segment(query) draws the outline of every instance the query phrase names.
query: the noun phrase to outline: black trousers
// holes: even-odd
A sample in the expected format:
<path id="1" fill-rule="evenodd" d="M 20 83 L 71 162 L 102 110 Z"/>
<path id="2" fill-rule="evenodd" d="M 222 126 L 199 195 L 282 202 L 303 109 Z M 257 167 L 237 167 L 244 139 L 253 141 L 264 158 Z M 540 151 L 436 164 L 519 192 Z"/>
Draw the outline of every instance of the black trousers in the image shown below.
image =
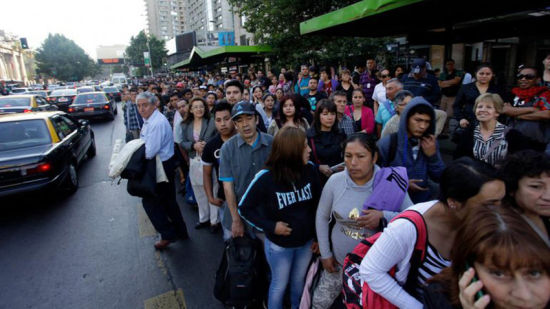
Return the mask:
<path id="1" fill-rule="evenodd" d="M 156 230 L 160 233 L 163 240 L 167 240 L 174 241 L 181 238 L 188 238 L 187 228 L 176 200 L 176 195 L 174 183 L 173 184 L 174 178 L 175 160 L 173 156 L 170 160 L 163 161 L 163 167 L 169 182 L 157 184 L 158 197 L 152 198 L 143 198 L 142 202 L 144 209 L 153 225 Z"/>

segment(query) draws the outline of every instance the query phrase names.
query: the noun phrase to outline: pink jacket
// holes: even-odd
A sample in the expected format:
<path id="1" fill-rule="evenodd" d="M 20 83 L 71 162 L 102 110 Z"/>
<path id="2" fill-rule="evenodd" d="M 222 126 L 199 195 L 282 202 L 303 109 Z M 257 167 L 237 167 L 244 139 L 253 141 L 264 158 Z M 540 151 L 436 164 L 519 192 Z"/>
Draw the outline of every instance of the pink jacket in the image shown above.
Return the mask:
<path id="1" fill-rule="evenodd" d="M 361 118 L 361 130 L 365 130 L 369 134 L 374 134 L 375 122 L 373 111 L 368 107 L 362 105 Z M 353 121 L 353 113 L 354 109 L 353 105 L 348 105 L 345 112 Z"/>

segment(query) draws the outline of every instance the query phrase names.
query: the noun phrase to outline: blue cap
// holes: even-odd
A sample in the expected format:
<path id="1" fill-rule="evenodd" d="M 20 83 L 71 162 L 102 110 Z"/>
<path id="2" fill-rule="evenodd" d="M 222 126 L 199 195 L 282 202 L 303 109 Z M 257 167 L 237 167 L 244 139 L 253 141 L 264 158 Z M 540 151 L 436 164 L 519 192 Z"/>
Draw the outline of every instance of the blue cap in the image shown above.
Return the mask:
<path id="1" fill-rule="evenodd" d="M 256 109 L 252 103 L 244 101 L 241 101 L 235 105 L 232 109 L 231 114 L 231 119 L 233 120 L 243 114 L 254 115 L 256 114 Z"/>

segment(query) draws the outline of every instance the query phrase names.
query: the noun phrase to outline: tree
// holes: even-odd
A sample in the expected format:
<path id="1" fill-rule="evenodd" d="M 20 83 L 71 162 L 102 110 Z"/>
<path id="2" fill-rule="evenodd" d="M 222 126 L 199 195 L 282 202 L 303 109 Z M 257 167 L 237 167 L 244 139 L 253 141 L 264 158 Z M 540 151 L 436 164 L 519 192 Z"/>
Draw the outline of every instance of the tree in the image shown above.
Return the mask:
<path id="1" fill-rule="evenodd" d="M 132 65 L 138 68 L 137 75 L 144 75 L 148 74 L 149 70 L 144 64 L 144 55 L 143 53 L 150 50 L 150 55 L 153 71 L 160 69 L 165 61 L 168 52 L 165 48 L 165 42 L 156 38 L 157 37 L 151 35 L 147 36 L 143 29 L 136 37 L 132 36 L 130 40 L 130 45 L 126 49 L 126 55 Z M 147 42 L 150 44 L 148 49 Z"/>
<path id="2" fill-rule="evenodd" d="M 96 65 L 94 61 L 73 41 L 60 34 L 52 34 L 50 33 L 36 53 L 37 68 L 37 72 L 63 81 L 80 81 L 86 76 L 94 76 L 97 72 Z"/>
<path id="3" fill-rule="evenodd" d="M 345 33 L 340 37 L 314 36 L 300 36 L 299 27 L 300 22 L 357 2 L 357 0 L 303 0 L 299 1 L 291 0 L 229 0 L 230 3 L 240 15 L 246 17 L 245 29 L 254 34 L 257 42 L 261 44 L 266 44 L 272 47 L 274 56 L 273 63 L 277 66 L 289 66 L 293 67 L 306 62 L 320 62 L 334 64 L 338 63 L 344 64 L 351 59 L 361 57 L 363 63 L 367 54 L 374 56 L 384 51 L 388 39 L 378 39 L 345 37 Z"/>

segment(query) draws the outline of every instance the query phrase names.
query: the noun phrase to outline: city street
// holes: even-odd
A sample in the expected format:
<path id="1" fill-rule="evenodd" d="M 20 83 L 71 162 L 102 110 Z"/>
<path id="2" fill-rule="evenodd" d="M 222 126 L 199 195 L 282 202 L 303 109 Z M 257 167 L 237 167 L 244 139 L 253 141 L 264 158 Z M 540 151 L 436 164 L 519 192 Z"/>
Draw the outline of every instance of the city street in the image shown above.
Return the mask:
<path id="1" fill-rule="evenodd" d="M 221 234 L 212 235 L 208 230 L 194 230 L 194 225 L 198 218 L 196 211 L 179 202 L 190 234 L 190 239 L 172 244 L 165 252 L 155 251 L 153 245 L 158 238 L 143 209 L 139 198 L 128 195 L 125 180 L 118 185 L 108 178 L 108 167 L 114 143 L 124 139 L 124 126 L 121 112 L 113 121 L 92 121 L 97 147 L 97 157 L 84 162 L 79 171 L 80 187 L 74 195 L 64 199 L 47 199 L 41 196 L 28 196 L 13 198 L 3 198 L 1 202 L 2 214 L 0 221 L 0 308 L 223 308 L 212 294 L 215 273 L 223 250 Z"/>

